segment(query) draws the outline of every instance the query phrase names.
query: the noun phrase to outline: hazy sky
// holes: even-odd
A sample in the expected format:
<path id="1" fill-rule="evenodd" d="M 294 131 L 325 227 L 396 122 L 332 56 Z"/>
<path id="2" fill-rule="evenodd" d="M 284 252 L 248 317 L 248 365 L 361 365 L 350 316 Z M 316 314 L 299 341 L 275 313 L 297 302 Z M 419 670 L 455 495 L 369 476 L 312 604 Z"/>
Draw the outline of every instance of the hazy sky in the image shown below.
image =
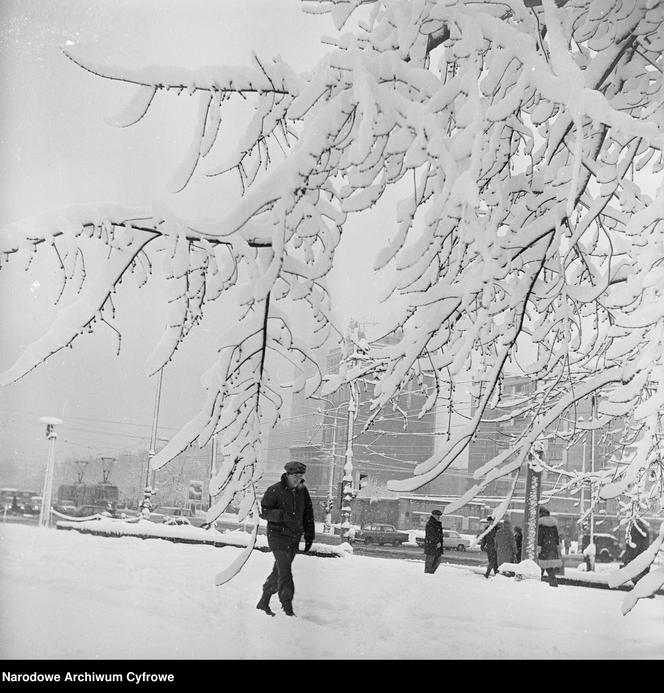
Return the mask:
<path id="1" fill-rule="evenodd" d="M 239 185 L 234 176 L 218 177 L 175 196 L 167 194 L 167 185 L 189 146 L 197 101 L 185 96 L 163 95 L 140 124 L 123 130 L 109 125 L 104 120 L 119 113 L 133 94 L 133 87 L 93 77 L 66 58 L 60 48 L 68 43 L 82 57 L 98 63 L 123 66 L 166 65 L 197 67 L 213 64 L 249 64 L 252 49 L 266 59 L 278 54 L 300 71 L 311 67 L 327 48 L 319 42 L 320 35 L 334 33 L 329 18 L 302 14 L 298 1 L 294 0 L 51 0 L 4 0 L 0 7 L 0 75 L 3 97 L 3 117 L 0 126 L 0 225 L 74 202 L 115 202 L 131 205 L 168 204 L 175 212 L 198 217 L 218 212 L 238 197 Z M 138 291 L 126 286 L 116 296 L 117 324 L 123 335 L 120 357 L 115 355 L 117 338 L 108 327 L 85 336 L 13 385 L 0 389 L 0 485 L 12 462 L 36 464 L 46 459 L 47 445 L 39 416 L 57 416 L 63 419 L 55 456 L 60 460 L 114 453 L 149 439 L 156 379 L 145 376 L 144 363 L 165 324 L 166 312 L 156 286 Z M 48 263 L 37 263 L 29 273 L 11 261 L 0 270 L 0 370 L 11 365 L 24 346 L 41 335 L 54 316 L 53 300 L 59 287 L 59 278 Z M 382 315 L 375 302 L 381 279 L 368 276 L 374 239 L 384 235 L 394 204 L 388 200 L 362 220 L 348 223 L 339 252 L 339 268 L 330 280 L 340 313 L 346 316 L 360 308 L 359 317 L 369 319 Z M 202 327 L 165 371 L 159 434 L 167 437 L 196 412 L 204 397 L 198 379 L 213 355 L 212 329 Z M 243 121 L 223 121 L 220 140 L 233 145 Z"/>

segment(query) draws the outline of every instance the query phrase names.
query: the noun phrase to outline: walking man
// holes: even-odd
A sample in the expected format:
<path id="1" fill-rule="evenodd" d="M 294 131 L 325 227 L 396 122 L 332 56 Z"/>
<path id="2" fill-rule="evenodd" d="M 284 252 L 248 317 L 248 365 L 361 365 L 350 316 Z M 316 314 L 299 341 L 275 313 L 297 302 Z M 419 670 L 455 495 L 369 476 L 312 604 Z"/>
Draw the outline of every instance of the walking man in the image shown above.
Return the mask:
<path id="1" fill-rule="evenodd" d="M 304 552 L 309 552 L 315 536 L 314 514 L 311 499 L 303 478 L 306 468 L 304 463 L 292 461 L 285 465 L 280 481 L 268 488 L 261 501 L 261 517 L 267 521 L 267 537 L 268 545 L 274 556 L 274 567 L 263 585 L 263 594 L 256 607 L 271 616 L 275 615 L 269 605 L 271 596 L 277 593 L 284 613 L 289 616 L 295 616 L 292 605 L 295 590 L 291 566 L 298 549 L 299 543 L 303 533 L 305 541 Z"/>
<path id="2" fill-rule="evenodd" d="M 440 563 L 442 555 L 444 551 L 443 542 L 443 531 L 440 519 L 442 513 L 439 509 L 434 509 L 425 527 L 425 538 L 424 543 L 425 563 L 424 572 L 431 574 L 435 572 Z"/>
<path id="3" fill-rule="evenodd" d="M 498 573 L 497 550 L 496 551 L 495 537 L 498 527 L 496 526 L 484 535 L 481 541 L 480 548 L 487 553 L 488 565 L 484 577 L 489 578 L 492 571 L 496 574 Z M 485 519 L 489 526 L 493 521 L 493 517 L 490 516 Z"/>

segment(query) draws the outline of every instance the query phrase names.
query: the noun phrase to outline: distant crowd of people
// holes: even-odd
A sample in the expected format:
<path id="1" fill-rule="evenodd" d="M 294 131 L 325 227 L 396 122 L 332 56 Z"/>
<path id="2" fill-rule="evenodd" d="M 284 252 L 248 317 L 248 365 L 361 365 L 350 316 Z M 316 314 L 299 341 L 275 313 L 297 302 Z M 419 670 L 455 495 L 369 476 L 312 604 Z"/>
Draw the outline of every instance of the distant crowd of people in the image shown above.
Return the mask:
<path id="1" fill-rule="evenodd" d="M 481 538 L 480 547 L 487 555 L 487 565 L 484 577 L 488 579 L 492 573 L 497 574 L 500 566 L 506 563 L 514 564 L 522 561 L 523 531 L 519 526 L 512 527 L 510 519 L 506 517 L 495 524 L 493 516 L 487 516 Z M 537 562 L 541 570 L 542 580 L 546 579 L 551 587 L 559 587 L 558 576 L 563 568 L 563 546 L 556 518 L 552 516 L 547 508 L 540 506 L 538 516 L 537 545 Z M 440 510 L 433 510 L 426 526 L 424 547 L 425 559 L 425 573 L 434 573 L 439 565 L 443 554 L 443 528 L 440 518 L 442 514 Z M 642 519 L 635 519 L 628 523 L 626 534 L 626 548 L 622 557 L 624 566 L 646 550 L 650 543 L 650 535 L 647 522 Z M 635 584 L 649 571 L 647 567 L 632 580 Z M 506 576 L 514 576 L 513 572 L 503 571 Z"/>
<path id="2" fill-rule="evenodd" d="M 519 526 L 513 529 L 509 519 L 505 518 L 501 523 L 497 524 L 484 535 L 481 541 L 480 548 L 487 553 L 488 565 L 485 575 L 488 579 L 491 572 L 497 573 L 499 565 L 505 562 L 518 562 L 521 553 L 522 531 Z M 433 509 L 425 527 L 424 549 L 425 559 L 424 572 L 430 574 L 435 573 L 440 563 L 444 550 L 444 540 L 443 529 L 441 520 L 442 512 L 437 509 Z M 493 517 L 487 517 L 488 527 L 493 521 Z"/>
<path id="3" fill-rule="evenodd" d="M 483 535 L 480 545 L 481 550 L 487 552 L 487 567 L 484 578 L 489 578 L 491 573 L 497 574 L 500 565 L 504 563 L 514 563 L 520 561 L 523 535 L 520 527 L 512 527 L 510 520 L 506 516 L 501 523 L 496 524 Z M 490 515 L 486 520 L 486 528 L 490 527 L 495 520 Z"/>

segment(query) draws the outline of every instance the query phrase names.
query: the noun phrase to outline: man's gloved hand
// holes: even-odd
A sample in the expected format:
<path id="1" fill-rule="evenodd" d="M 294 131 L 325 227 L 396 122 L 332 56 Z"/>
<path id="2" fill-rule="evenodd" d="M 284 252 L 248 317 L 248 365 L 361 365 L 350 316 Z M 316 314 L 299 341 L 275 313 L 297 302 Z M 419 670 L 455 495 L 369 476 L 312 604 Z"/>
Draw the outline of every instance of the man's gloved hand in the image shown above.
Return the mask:
<path id="1" fill-rule="evenodd" d="M 305 553 L 309 551 L 311 548 L 313 542 L 313 538 L 308 539 L 306 538 L 305 537 L 305 542 L 304 551 Z"/>

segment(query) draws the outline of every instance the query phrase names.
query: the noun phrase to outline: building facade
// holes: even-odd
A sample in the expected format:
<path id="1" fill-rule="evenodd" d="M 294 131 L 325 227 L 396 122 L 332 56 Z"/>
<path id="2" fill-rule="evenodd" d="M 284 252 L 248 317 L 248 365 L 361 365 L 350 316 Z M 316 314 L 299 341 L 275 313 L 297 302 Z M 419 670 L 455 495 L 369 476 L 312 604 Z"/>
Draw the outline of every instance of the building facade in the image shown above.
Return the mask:
<path id="1" fill-rule="evenodd" d="M 608 466 L 612 459 L 621 453 L 620 441 L 626 427 L 623 420 L 613 419 L 597 430 L 584 432 L 570 445 L 568 438 L 574 428 L 591 420 L 594 406 L 600 407 L 601 400 L 598 396 L 595 406 L 590 396 L 581 400 L 547 431 L 543 442 L 546 464 L 566 472 L 598 471 Z M 509 376 L 504 379 L 502 395 L 503 401 L 500 408 L 487 408 L 475 435 L 469 445 L 469 460 L 468 471 L 470 477 L 488 462 L 509 448 L 526 428 L 528 422 L 525 414 L 505 417 L 520 411 L 524 399 L 536 389 L 536 382 L 526 377 Z M 561 533 L 573 541 L 583 531 L 578 521 L 590 505 L 589 491 L 575 493 L 557 492 L 567 478 L 555 471 L 543 471 L 541 481 L 541 501 L 558 517 Z M 594 532 L 613 532 L 617 524 L 617 501 L 602 501 L 593 516 Z M 521 525 L 523 518 L 523 500 L 525 495 L 526 475 L 524 467 L 521 471 L 513 496 L 513 503 L 510 509 L 513 522 Z M 512 487 L 513 475 L 489 482 L 482 495 L 486 497 L 504 498 Z M 477 404 L 476 398 L 471 410 L 474 415 Z"/>
<path id="2" fill-rule="evenodd" d="M 341 387 L 326 400 L 321 428 L 322 440 L 312 466 L 313 473 L 307 476 L 307 484 L 318 493 L 334 489 L 337 494 L 344 474 L 343 470 L 350 450 L 352 454 L 352 467 L 356 479 L 361 475 L 367 485 L 375 489 L 387 488 L 388 480 L 406 478 L 412 475 L 415 467 L 433 454 L 434 448 L 435 414 L 433 410 L 419 416 L 428 396 L 413 381 L 391 404 L 380 409 L 375 416 L 372 407 L 374 384 L 367 380 L 359 382 L 353 393 L 347 384 Z M 328 373 L 337 373 L 342 354 L 337 349 L 328 355 Z M 356 411 L 351 421 L 348 416 L 351 402 Z M 352 427 L 352 436 L 348 436 Z"/>

